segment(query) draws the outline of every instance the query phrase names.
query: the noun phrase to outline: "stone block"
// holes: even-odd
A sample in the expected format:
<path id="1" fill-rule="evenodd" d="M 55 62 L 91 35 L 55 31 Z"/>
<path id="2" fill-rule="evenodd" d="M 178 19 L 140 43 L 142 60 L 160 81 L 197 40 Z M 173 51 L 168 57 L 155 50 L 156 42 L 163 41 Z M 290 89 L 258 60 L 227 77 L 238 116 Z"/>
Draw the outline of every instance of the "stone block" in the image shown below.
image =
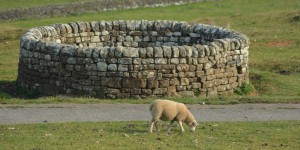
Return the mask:
<path id="1" fill-rule="evenodd" d="M 98 36 L 92 36 L 91 38 L 91 42 L 100 42 L 100 37 Z"/>
<path id="2" fill-rule="evenodd" d="M 155 64 L 167 64 L 167 59 L 163 58 L 155 58 Z"/>
<path id="3" fill-rule="evenodd" d="M 147 57 L 149 58 L 153 58 L 154 56 L 154 51 L 152 47 L 147 47 L 146 54 Z"/>
<path id="4" fill-rule="evenodd" d="M 159 83 L 159 87 L 164 88 L 169 87 L 170 83 L 170 81 L 168 80 L 160 80 Z"/>
<path id="5" fill-rule="evenodd" d="M 224 91 L 226 91 L 226 86 L 225 85 L 221 85 L 217 87 L 217 91 L 219 92 Z"/>
<path id="6" fill-rule="evenodd" d="M 101 86 L 107 87 L 110 88 L 121 88 L 121 82 L 122 78 L 118 77 L 101 77 Z"/>
<path id="7" fill-rule="evenodd" d="M 168 91 L 167 92 L 167 88 L 158 88 L 153 90 L 153 95 L 166 95 Z"/>
<path id="8" fill-rule="evenodd" d="M 196 98 L 194 97 L 196 97 L 194 92 L 192 91 L 182 91 L 178 93 L 180 94 L 180 95 L 184 97 Z"/>
<path id="9" fill-rule="evenodd" d="M 145 58 L 147 53 L 147 49 L 145 48 L 140 48 L 139 50 L 139 54 L 140 58 Z"/>
<path id="10" fill-rule="evenodd" d="M 187 56 L 185 47 L 181 46 L 178 47 L 179 51 L 179 57 L 184 58 L 188 57 Z"/>
<path id="11" fill-rule="evenodd" d="M 100 58 L 107 58 L 109 49 L 108 47 L 103 47 L 102 49 L 101 47 L 100 54 Z"/>
<path id="12" fill-rule="evenodd" d="M 177 87 L 176 85 L 176 89 L 178 92 L 185 91 L 186 90 L 186 86 L 178 85 Z"/>
<path id="13" fill-rule="evenodd" d="M 147 88 L 152 89 L 157 89 L 159 86 L 159 82 L 156 80 L 148 80 L 147 83 Z"/>
<path id="14" fill-rule="evenodd" d="M 99 68 L 95 65 L 97 64 L 85 64 L 85 70 L 88 71 L 94 71 L 98 69 Z"/>
<path id="15" fill-rule="evenodd" d="M 152 95 L 152 90 L 150 89 L 142 89 L 141 92 L 142 95 L 148 95 L 146 96 L 151 95 Z"/>
<path id="16" fill-rule="evenodd" d="M 124 65 L 120 64 L 118 66 L 118 71 L 124 72 L 129 70 L 128 67 L 128 65 Z"/>
<path id="17" fill-rule="evenodd" d="M 180 85 L 189 85 L 189 79 L 187 78 L 181 78 L 180 81 Z"/>
<path id="18" fill-rule="evenodd" d="M 217 78 L 216 77 L 213 73 L 213 75 L 207 75 L 206 78 L 207 81 L 211 81 Z"/>
<path id="19" fill-rule="evenodd" d="M 163 46 L 164 56 L 166 58 L 171 58 L 172 54 L 172 50 L 170 46 Z"/>
<path id="20" fill-rule="evenodd" d="M 141 94 L 141 89 L 133 88 L 130 90 L 130 94 L 133 95 L 137 95 Z"/>
<path id="21" fill-rule="evenodd" d="M 123 56 L 126 57 L 134 58 L 139 57 L 139 49 L 137 48 L 127 48 L 123 49 Z"/>
<path id="22" fill-rule="evenodd" d="M 217 88 L 208 88 L 207 91 L 207 96 L 217 96 L 218 94 Z"/>
<path id="23" fill-rule="evenodd" d="M 179 59 L 177 58 L 171 58 L 171 64 L 179 64 Z"/>
<path id="24" fill-rule="evenodd" d="M 214 86 L 214 81 L 205 81 L 204 83 L 203 81 L 202 88 L 210 88 Z"/>
<path id="25" fill-rule="evenodd" d="M 147 82 L 146 79 L 130 78 L 123 78 L 122 81 L 122 87 L 129 88 L 145 88 L 147 86 Z"/>
<path id="26" fill-rule="evenodd" d="M 181 84 L 180 83 L 180 81 L 176 78 L 170 79 L 170 83 L 169 81 L 170 86 L 173 86 Z"/>
<path id="27" fill-rule="evenodd" d="M 117 64 L 109 64 L 107 67 L 108 71 L 117 71 L 118 67 L 117 69 Z"/>
<path id="28" fill-rule="evenodd" d="M 229 83 L 232 83 L 237 82 L 237 77 L 230 77 L 229 79 Z"/>
<path id="29" fill-rule="evenodd" d="M 107 67 L 108 65 L 104 62 L 98 62 L 96 66 L 97 67 L 96 70 L 101 71 L 107 71 Z"/>
<path id="30" fill-rule="evenodd" d="M 177 95 L 176 90 L 176 86 L 171 86 L 167 87 L 167 95 L 170 96 L 176 96 Z"/>
<path id="31" fill-rule="evenodd" d="M 186 72 L 185 75 L 186 78 L 192 78 L 196 76 L 195 73 L 196 72 Z"/>
<path id="32" fill-rule="evenodd" d="M 123 65 L 127 64 L 125 65 L 131 65 L 133 63 L 132 58 L 121 58 L 119 59 L 118 60 L 119 65 L 120 64 L 125 64 Z"/>
<path id="33" fill-rule="evenodd" d="M 160 47 L 155 47 L 154 50 L 154 57 L 157 58 L 163 58 L 163 49 Z"/>
<path id="34" fill-rule="evenodd" d="M 193 89 L 197 89 L 201 88 L 201 83 L 197 82 L 195 82 L 191 84 Z"/>
<path id="35" fill-rule="evenodd" d="M 67 63 L 73 65 L 77 64 L 76 63 L 76 58 L 72 57 L 68 57 L 70 58 L 67 58 Z"/>

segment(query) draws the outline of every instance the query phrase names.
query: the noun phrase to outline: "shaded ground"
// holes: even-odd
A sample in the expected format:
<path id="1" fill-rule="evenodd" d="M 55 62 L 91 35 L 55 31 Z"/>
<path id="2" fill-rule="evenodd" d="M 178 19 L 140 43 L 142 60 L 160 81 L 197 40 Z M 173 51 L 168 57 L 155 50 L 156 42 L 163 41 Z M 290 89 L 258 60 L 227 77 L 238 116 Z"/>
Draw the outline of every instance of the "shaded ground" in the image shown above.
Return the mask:
<path id="1" fill-rule="evenodd" d="M 35 104 L 31 105 L 0 105 L 0 124 L 10 124 L 33 123 L 58 122 L 85 122 L 89 121 L 93 122 L 110 121 L 146 121 L 151 119 L 148 107 L 148 104 Z M 196 118 L 199 122 L 208 121 L 261 121 L 284 120 L 300 120 L 300 104 L 239 104 L 237 105 L 187 105 Z"/>
<path id="2" fill-rule="evenodd" d="M 7 94 L 13 97 L 23 97 L 22 95 L 18 94 L 17 95 L 16 87 L 16 83 L 11 81 L 0 81 L 0 92 L 6 93 Z"/>

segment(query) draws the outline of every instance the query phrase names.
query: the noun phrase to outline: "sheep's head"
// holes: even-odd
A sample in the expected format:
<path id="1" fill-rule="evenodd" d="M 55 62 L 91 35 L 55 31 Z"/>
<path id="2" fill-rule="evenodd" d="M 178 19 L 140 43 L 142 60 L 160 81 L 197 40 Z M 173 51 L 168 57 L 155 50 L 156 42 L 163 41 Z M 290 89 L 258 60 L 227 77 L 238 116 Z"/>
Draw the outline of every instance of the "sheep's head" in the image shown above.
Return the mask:
<path id="1" fill-rule="evenodd" d="M 194 132 L 196 128 L 196 127 L 198 124 L 195 119 L 194 121 L 188 124 L 188 125 L 190 129 L 190 130 Z"/>

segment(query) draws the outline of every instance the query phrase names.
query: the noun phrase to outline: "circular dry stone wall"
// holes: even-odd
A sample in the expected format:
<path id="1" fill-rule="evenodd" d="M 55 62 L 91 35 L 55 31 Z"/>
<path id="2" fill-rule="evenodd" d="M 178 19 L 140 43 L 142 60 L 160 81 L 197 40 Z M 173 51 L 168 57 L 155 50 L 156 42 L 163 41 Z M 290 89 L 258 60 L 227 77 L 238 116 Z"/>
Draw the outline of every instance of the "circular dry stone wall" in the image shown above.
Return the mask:
<path id="1" fill-rule="evenodd" d="M 116 20 L 111 21 L 72 22 L 65 24 L 57 24 L 33 28 L 28 31 L 21 37 L 18 76 L 18 82 L 21 87 L 27 89 L 34 89 L 45 95 L 59 95 L 90 96 L 104 98 L 137 98 L 169 96 L 189 96 L 194 95 L 213 96 L 231 93 L 249 79 L 248 60 L 249 39 L 244 35 L 236 31 L 202 24 L 192 24 L 184 22 L 161 20 L 154 21 L 140 20 L 128 21 Z"/>

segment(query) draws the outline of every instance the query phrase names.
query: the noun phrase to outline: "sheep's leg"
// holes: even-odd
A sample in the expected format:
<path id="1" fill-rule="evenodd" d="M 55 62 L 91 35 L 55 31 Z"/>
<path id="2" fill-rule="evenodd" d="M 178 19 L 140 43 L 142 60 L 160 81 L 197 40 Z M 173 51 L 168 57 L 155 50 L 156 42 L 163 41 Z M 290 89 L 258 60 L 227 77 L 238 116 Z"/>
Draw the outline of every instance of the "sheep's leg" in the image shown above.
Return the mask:
<path id="1" fill-rule="evenodd" d="M 171 130 L 172 125 L 173 127 L 173 122 L 175 121 L 171 121 L 168 126 L 167 132 L 170 132 Z"/>
<path id="2" fill-rule="evenodd" d="M 154 125 L 156 121 L 151 120 L 150 122 L 149 131 L 151 134 L 153 131 L 153 125 Z"/>
<path id="3" fill-rule="evenodd" d="M 181 121 L 178 121 L 178 122 L 180 126 L 181 132 L 185 132 L 185 130 L 184 129 Z"/>
<path id="4" fill-rule="evenodd" d="M 156 131 L 159 132 L 160 132 L 159 127 L 159 123 L 158 125 L 159 121 L 157 121 L 154 123 Z"/>

